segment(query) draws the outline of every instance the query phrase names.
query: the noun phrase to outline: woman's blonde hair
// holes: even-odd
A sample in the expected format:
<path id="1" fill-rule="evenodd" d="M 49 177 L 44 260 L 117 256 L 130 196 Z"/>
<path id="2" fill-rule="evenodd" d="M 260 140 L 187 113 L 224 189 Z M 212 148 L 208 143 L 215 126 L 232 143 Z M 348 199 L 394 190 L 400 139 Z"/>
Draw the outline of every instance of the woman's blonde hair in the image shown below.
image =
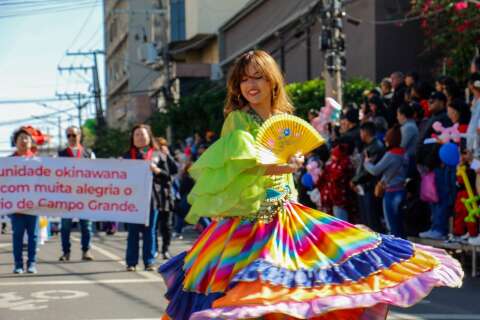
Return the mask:
<path id="1" fill-rule="evenodd" d="M 247 69 L 251 64 L 270 83 L 272 95 L 271 100 L 272 112 L 293 113 L 294 108 L 286 92 L 283 76 L 278 65 L 273 58 L 266 52 L 262 50 L 255 50 L 242 54 L 236 61 L 230 71 L 227 83 L 227 96 L 224 111 L 225 116 L 232 111 L 241 109 L 248 105 L 248 101 L 242 96 L 240 86 L 242 79 L 247 73 Z"/>

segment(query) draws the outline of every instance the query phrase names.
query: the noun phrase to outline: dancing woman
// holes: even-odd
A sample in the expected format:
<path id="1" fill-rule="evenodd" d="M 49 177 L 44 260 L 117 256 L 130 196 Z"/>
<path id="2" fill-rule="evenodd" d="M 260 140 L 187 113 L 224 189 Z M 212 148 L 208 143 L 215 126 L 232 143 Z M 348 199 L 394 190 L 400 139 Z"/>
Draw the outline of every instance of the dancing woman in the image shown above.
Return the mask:
<path id="1" fill-rule="evenodd" d="M 443 251 L 410 243 L 405 240 L 367 231 L 325 213 L 297 204 L 292 175 L 303 163 L 303 156 L 295 155 L 285 165 L 262 165 L 257 162 L 255 136 L 264 121 L 278 114 L 294 112 L 287 98 L 281 73 L 273 58 L 264 51 L 251 51 L 240 56 L 233 67 L 228 80 L 228 93 L 225 111 L 227 115 L 219 140 L 212 145 L 191 168 L 190 172 L 196 183 L 189 196 L 192 206 L 186 218 L 187 222 L 194 223 L 202 216 L 213 217 L 213 222 L 201 235 L 190 250 L 175 257 L 161 267 L 160 271 L 166 280 L 168 305 L 164 319 L 385 319 L 389 305 L 409 306 L 424 298 L 434 286 L 461 286 L 463 274 L 460 264 Z"/>

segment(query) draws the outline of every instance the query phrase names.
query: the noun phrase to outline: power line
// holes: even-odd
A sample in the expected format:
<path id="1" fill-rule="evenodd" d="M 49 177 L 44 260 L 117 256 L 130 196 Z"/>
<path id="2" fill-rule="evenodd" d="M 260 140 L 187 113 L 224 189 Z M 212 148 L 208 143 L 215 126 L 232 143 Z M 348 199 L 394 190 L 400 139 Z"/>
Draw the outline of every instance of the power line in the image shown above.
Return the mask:
<path id="1" fill-rule="evenodd" d="M 63 97 L 47 97 L 43 98 L 21 99 L 14 99 L 0 100 L 0 104 L 25 104 L 34 103 L 49 102 L 66 101 L 70 101 L 70 99 Z M 121 92 L 115 95 L 133 95 L 131 96 L 138 95 L 146 93 L 153 93 L 159 90 L 151 89 L 146 89 L 144 90 L 137 90 L 127 91 Z M 84 95 L 84 99 L 90 99 L 96 97 L 93 95 Z M 107 97 L 107 94 L 102 94 L 101 97 Z"/>
<path id="2" fill-rule="evenodd" d="M 2 8 L 2 12 L 0 15 L 0 19 L 20 17 L 21 16 L 44 14 L 56 13 L 74 10 L 86 8 L 91 8 L 92 6 L 96 6 L 100 4 L 99 0 L 79 0 L 74 2 L 66 4 L 67 3 L 62 3 L 46 6 L 36 6 L 16 8 Z"/>
<path id="3" fill-rule="evenodd" d="M 77 33 L 72 42 L 67 50 L 67 52 L 70 50 L 78 39 L 81 34 L 84 30 L 87 25 L 88 22 L 92 16 L 96 8 L 96 6 L 93 6 L 87 16 L 79 31 Z"/>
<path id="4" fill-rule="evenodd" d="M 79 47 L 80 50 L 84 50 L 86 49 L 88 50 L 87 46 L 90 45 L 90 44 L 97 34 L 98 34 L 102 27 L 102 21 L 95 30 L 93 34 L 90 37 L 83 45 Z"/>
<path id="5" fill-rule="evenodd" d="M 76 109 L 76 106 L 72 108 L 66 109 L 64 110 L 46 114 L 38 116 L 33 116 L 26 118 L 12 120 L 8 121 L 0 122 L 0 126 L 5 126 L 18 124 L 30 121 L 39 120 L 45 119 L 50 117 L 59 115 L 61 113 L 72 111 Z"/>
<path id="6" fill-rule="evenodd" d="M 437 15 L 447 10 L 447 6 L 443 8 L 439 9 L 426 15 L 421 15 L 410 17 L 405 16 L 404 18 L 387 20 L 363 20 L 363 19 L 352 16 L 350 14 L 346 13 L 346 17 L 353 20 L 354 21 L 360 23 L 364 23 L 376 25 L 383 25 L 398 24 L 411 22 L 427 18 L 433 16 Z"/>

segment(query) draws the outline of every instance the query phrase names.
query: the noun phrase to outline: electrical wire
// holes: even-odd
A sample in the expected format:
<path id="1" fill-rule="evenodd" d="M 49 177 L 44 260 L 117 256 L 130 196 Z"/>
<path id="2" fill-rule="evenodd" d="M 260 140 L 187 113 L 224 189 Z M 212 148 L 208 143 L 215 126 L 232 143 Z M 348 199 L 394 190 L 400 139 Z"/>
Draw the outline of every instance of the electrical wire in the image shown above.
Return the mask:
<path id="1" fill-rule="evenodd" d="M 434 16 L 439 14 L 447 10 L 447 8 L 442 8 L 437 10 L 426 15 L 421 15 L 410 17 L 406 17 L 398 19 L 384 20 L 364 20 L 346 13 L 346 17 L 351 19 L 360 23 L 365 23 L 375 25 L 384 25 L 399 24 L 411 22 L 427 18 L 428 17 Z"/>
<path id="2" fill-rule="evenodd" d="M 69 46 L 69 49 L 67 49 L 67 52 L 71 49 L 78 39 L 84 30 L 93 14 L 94 13 L 97 6 L 93 6 L 87 16 L 79 31 L 77 33 L 73 39 L 73 40 Z"/>
<path id="3" fill-rule="evenodd" d="M 41 14 L 55 13 L 74 10 L 96 6 L 101 3 L 99 0 L 85 0 L 69 1 L 65 1 L 57 0 L 59 1 L 49 0 L 51 1 L 31 2 L 28 7 L 23 3 L 3 3 L 3 7 L 1 8 L 0 19 L 5 18 L 12 18 L 22 16 Z"/>
<path id="4" fill-rule="evenodd" d="M 62 113 L 63 113 L 78 109 L 76 107 L 72 107 L 74 108 L 71 108 L 55 112 L 37 116 L 33 116 L 26 118 L 12 120 L 1 122 L 0 121 L 0 126 L 6 126 L 13 125 L 30 121 L 39 120 L 40 120 L 52 117 L 52 116 L 56 116 Z"/>

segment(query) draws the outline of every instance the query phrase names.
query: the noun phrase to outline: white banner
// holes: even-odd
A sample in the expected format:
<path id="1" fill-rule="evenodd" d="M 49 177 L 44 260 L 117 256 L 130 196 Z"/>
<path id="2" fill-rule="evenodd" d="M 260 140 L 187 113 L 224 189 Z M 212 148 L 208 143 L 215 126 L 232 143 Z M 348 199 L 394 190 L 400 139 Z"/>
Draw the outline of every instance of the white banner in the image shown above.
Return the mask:
<path id="1" fill-rule="evenodd" d="M 79 218 L 97 221 L 114 221 L 143 224 L 148 224 L 152 186 L 152 174 L 146 161 L 133 160 L 54 158 L 36 158 L 8 157 L 0 159 L 0 214 L 21 213 L 68 218 Z"/>

